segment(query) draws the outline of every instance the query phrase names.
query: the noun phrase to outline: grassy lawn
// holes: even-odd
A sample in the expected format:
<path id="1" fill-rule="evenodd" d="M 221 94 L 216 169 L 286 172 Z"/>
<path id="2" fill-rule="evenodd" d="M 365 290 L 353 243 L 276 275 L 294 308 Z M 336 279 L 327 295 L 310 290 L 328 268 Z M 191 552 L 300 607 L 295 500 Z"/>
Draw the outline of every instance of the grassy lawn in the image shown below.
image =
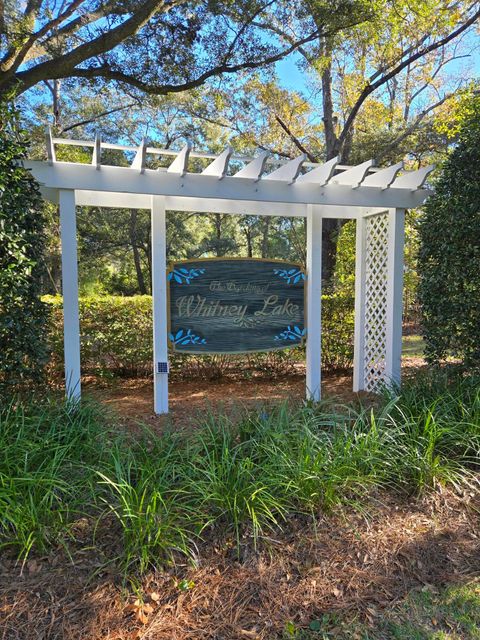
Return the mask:
<path id="1" fill-rule="evenodd" d="M 403 336 L 402 343 L 402 353 L 404 356 L 417 357 L 423 357 L 425 345 L 424 341 L 422 337 L 418 335 L 409 335 Z"/>

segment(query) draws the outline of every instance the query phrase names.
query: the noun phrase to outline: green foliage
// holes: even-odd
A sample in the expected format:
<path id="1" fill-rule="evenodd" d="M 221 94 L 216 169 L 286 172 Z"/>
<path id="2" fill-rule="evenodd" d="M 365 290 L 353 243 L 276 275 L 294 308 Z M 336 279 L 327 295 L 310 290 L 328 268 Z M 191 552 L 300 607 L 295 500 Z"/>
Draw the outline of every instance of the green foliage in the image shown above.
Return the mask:
<path id="1" fill-rule="evenodd" d="M 437 362 L 450 354 L 461 359 L 467 366 L 480 367 L 480 128 L 480 97 L 472 98 L 459 134 L 459 143 L 445 163 L 441 174 L 435 186 L 435 193 L 426 203 L 423 216 L 420 222 L 420 241 L 419 262 L 420 279 L 419 295 L 422 303 L 424 333 L 426 341 L 426 356 L 430 362 Z"/>
<path id="2" fill-rule="evenodd" d="M 70 535 L 73 524 L 91 504 L 94 475 L 91 468 L 99 464 L 106 451 L 107 432 L 105 428 L 105 418 L 99 407 L 83 402 L 81 406 L 64 404 L 53 399 L 44 403 L 34 402 L 19 403 L 15 401 L 3 406 L 0 412 L 0 548 L 13 547 L 20 557 L 26 558 L 32 548 L 42 551 L 57 544 Z"/>
<path id="3" fill-rule="evenodd" d="M 329 371 L 342 370 L 349 370 L 353 365 L 353 345 L 354 323 L 354 293 L 340 292 L 322 295 L 322 368 Z"/>
<path id="4" fill-rule="evenodd" d="M 80 298 L 81 338 L 82 359 L 86 369 L 100 372 L 108 370 L 123 375 L 136 376 L 151 372 L 153 355 L 152 348 L 152 300 L 150 296 L 134 296 L 130 297 L 112 296 L 92 296 Z M 45 296 L 44 300 L 51 305 L 51 318 L 49 335 L 54 365 L 61 369 L 63 360 L 63 303 L 61 297 Z"/>
<path id="5" fill-rule="evenodd" d="M 468 378 L 428 375 L 409 382 L 399 396 L 387 396 L 376 410 L 331 409 L 328 405 L 292 409 L 283 404 L 267 411 L 249 412 L 235 422 L 224 416 L 212 416 L 192 432 L 173 431 L 157 434 L 141 428 L 133 438 L 118 430 L 110 432 L 106 415 L 88 402 L 73 406 L 56 401 L 39 404 L 14 403 L 0 410 L 0 547 L 9 547 L 24 559 L 32 549 L 46 550 L 73 538 L 79 521 L 98 525 L 99 519 L 119 533 L 120 548 L 106 550 L 109 560 L 118 560 L 128 574 L 195 552 L 195 540 L 214 533 L 236 543 L 238 550 L 250 540 L 257 544 L 264 533 L 282 526 L 295 514 L 317 515 L 341 505 L 362 505 L 374 487 L 408 494 L 426 490 L 439 483 L 468 484 L 471 472 L 480 466 L 480 388 L 478 376 Z"/>
<path id="6" fill-rule="evenodd" d="M 418 246 L 418 237 L 417 220 L 418 214 L 416 210 L 411 210 L 406 213 L 405 224 L 404 280 L 403 295 L 403 316 L 404 322 L 417 322 L 417 298 L 418 276 L 417 264 Z M 353 310 L 355 290 L 355 264 L 356 242 L 356 221 L 350 221 L 343 225 L 339 234 L 337 244 L 337 252 L 333 283 L 334 290 L 345 295 L 351 297 Z"/>
<path id="7" fill-rule="evenodd" d="M 152 370 L 152 301 L 150 296 L 89 296 L 80 299 L 82 365 L 85 370 L 99 373 L 106 372 L 127 376 L 149 375 Z M 190 356 L 183 354 L 171 354 L 171 368 L 173 373 L 184 376 L 189 375 L 213 378 L 219 378 L 231 368 L 278 375 L 290 372 L 295 362 L 302 357 L 302 348 L 272 353 L 250 354 L 243 356 Z M 322 296 L 323 311 L 322 352 L 324 368 L 329 370 L 348 369 L 353 365 L 353 300 L 350 296 L 334 294 Z M 63 321 L 62 298 L 58 296 L 45 296 L 44 300 L 49 303 L 51 310 L 49 341 L 52 352 L 52 364 L 59 371 L 63 366 Z"/>
<path id="8" fill-rule="evenodd" d="M 42 259 L 44 247 L 44 220 L 38 186 L 29 172 L 22 167 L 21 161 L 26 155 L 28 144 L 25 132 L 19 126 L 18 115 L 12 107 L 0 102 L 0 342 L 1 346 L 0 363 L 0 388 L 5 390 L 22 386 L 41 380 L 43 367 L 46 360 L 46 351 L 44 338 L 46 314 L 45 306 L 40 300 L 40 286 L 42 271 Z"/>

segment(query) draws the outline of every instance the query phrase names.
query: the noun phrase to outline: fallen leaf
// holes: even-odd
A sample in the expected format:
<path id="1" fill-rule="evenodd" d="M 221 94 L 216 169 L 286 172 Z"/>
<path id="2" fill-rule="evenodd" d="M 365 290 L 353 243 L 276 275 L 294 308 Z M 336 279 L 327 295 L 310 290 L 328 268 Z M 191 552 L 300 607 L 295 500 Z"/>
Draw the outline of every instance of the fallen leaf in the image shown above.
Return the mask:
<path id="1" fill-rule="evenodd" d="M 145 625 L 148 623 L 148 615 L 145 614 L 142 609 L 138 609 L 136 613 L 136 619 L 141 623 Z"/>
<path id="2" fill-rule="evenodd" d="M 150 594 L 150 598 L 153 602 L 158 603 L 160 599 L 160 595 L 156 592 L 151 592 Z"/>

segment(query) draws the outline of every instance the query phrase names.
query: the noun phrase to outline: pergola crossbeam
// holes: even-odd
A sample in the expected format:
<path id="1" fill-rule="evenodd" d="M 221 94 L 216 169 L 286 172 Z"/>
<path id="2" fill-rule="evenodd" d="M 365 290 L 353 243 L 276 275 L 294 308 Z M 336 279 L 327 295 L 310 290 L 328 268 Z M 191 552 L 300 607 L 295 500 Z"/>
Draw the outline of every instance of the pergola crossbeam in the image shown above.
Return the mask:
<path id="1" fill-rule="evenodd" d="M 49 126 L 46 135 L 46 143 L 47 161 L 51 166 L 56 160 L 56 155 L 54 142 L 51 130 Z"/>
<path id="2" fill-rule="evenodd" d="M 243 178 L 258 181 L 265 169 L 265 165 L 267 160 L 269 156 L 269 152 L 265 152 L 260 154 L 251 161 L 244 167 L 236 173 L 233 177 L 236 178 Z"/>
<path id="3" fill-rule="evenodd" d="M 331 178 L 329 182 L 335 184 L 349 186 L 356 189 L 362 182 L 370 168 L 374 165 L 374 160 L 369 160 L 339 173 Z"/>
<path id="4" fill-rule="evenodd" d="M 233 152 L 232 148 L 229 145 L 218 157 L 203 170 L 201 175 L 206 176 L 211 176 L 216 178 L 221 179 L 226 175 L 228 168 L 229 162 Z"/>
<path id="5" fill-rule="evenodd" d="M 131 166 L 132 169 L 139 170 L 142 175 L 145 171 L 146 165 L 146 155 L 147 145 L 145 140 L 142 141 L 138 148 L 135 156 Z"/>
<path id="6" fill-rule="evenodd" d="M 391 186 L 398 189 L 408 189 L 413 191 L 421 188 L 424 184 L 428 176 L 434 169 L 434 165 L 421 168 L 415 171 L 405 173 L 396 179 Z"/>
<path id="7" fill-rule="evenodd" d="M 191 145 L 187 143 L 169 166 L 167 170 L 167 173 L 183 176 L 186 173 L 191 149 Z"/>
<path id="8" fill-rule="evenodd" d="M 96 136 L 95 140 L 95 144 L 93 148 L 92 163 L 92 164 L 98 171 L 101 167 L 101 138 L 99 133 L 97 133 Z"/>
<path id="9" fill-rule="evenodd" d="M 388 188 L 394 181 L 399 171 L 403 169 L 403 161 L 380 170 L 365 177 L 362 182 L 362 185 L 384 189 Z"/>
<path id="10" fill-rule="evenodd" d="M 418 190 L 395 188 L 395 183 L 389 188 L 382 190 L 361 185 L 357 189 L 351 186 L 329 183 L 321 188 L 315 185 L 262 178 L 256 182 L 227 176 L 220 180 L 217 167 L 217 175 L 211 175 L 188 173 L 182 176 L 145 168 L 142 174 L 127 167 L 107 166 L 102 164 L 100 172 L 90 165 L 75 163 L 57 162 L 52 165 L 36 161 L 27 161 L 24 166 L 30 168 L 41 184 L 52 189 L 70 188 L 81 191 L 93 191 L 109 193 L 124 193 L 181 197 L 268 202 L 274 203 L 336 205 L 347 207 L 413 208 L 421 205 L 429 193 L 425 188 Z"/>
<path id="11" fill-rule="evenodd" d="M 278 181 L 290 184 L 294 182 L 299 174 L 306 157 L 304 153 L 302 155 L 286 163 L 273 172 L 263 177 L 262 180 L 267 181 Z"/>
<path id="12" fill-rule="evenodd" d="M 319 186 L 323 186 L 328 183 L 332 176 L 335 169 L 338 164 L 339 158 L 337 157 L 332 159 L 304 174 L 299 176 L 297 179 L 297 183 L 305 184 L 306 183 L 315 184 Z"/>

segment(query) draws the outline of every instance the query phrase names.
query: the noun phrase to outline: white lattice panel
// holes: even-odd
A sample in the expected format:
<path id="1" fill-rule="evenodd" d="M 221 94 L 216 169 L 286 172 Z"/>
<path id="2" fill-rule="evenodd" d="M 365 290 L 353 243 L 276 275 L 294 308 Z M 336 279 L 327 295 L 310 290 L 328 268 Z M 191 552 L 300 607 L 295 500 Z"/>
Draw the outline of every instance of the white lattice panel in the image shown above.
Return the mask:
<path id="1" fill-rule="evenodd" d="M 388 213 L 371 216 L 366 219 L 365 240 L 365 317 L 364 352 L 364 376 L 365 390 L 376 392 L 385 380 L 386 356 L 387 320 L 387 287 L 388 265 Z"/>

